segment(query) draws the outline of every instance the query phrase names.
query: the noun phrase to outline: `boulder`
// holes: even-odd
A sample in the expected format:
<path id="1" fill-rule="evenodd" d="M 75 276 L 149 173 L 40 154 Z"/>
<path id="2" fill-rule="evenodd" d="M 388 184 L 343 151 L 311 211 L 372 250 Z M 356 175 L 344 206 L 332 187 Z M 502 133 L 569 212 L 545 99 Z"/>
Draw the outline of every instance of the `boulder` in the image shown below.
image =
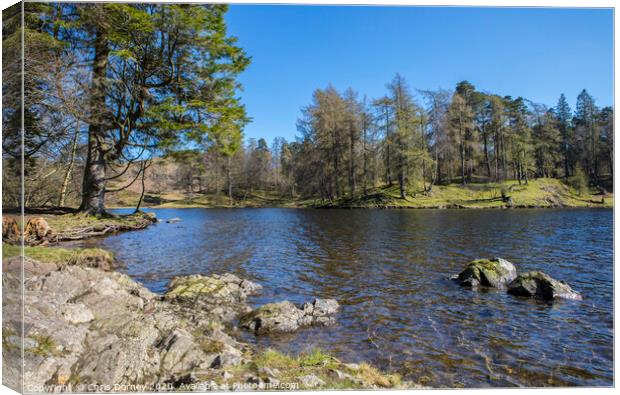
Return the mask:
<path id="1" fill-rule="evenodd" d="M 536 271 L 530 272 L 520 275 L 508 285 L 507 293 L 514 295 L 537 298 L 537 299 L 552 300 L 556 298 L 578 300 L 583 300 L 582 296 L 571 288 L 568 284 L 563 281 L 559 281 L 554 279 L 545 273 Z"/>
<path id="2" fill-rule="evenodd" d="M 248 296 L 256 293 L 262 289 L 261 285 L 240 278 L 230 273 L 219 275 L 215 274 L 211 276 L 196 275 L 182 276 L 173 278 L 168 287 L 165 299 L 173 303 L 194 309 L 200 309 L 223 321 L 231 321 L 238 315 L 248 312 L 251 308 L 245 303 Z"/>
<path id="3" fill-rule="evenodd" d="M 311 303 L 305 303 L 300 309 L 289 301 L 266 304 L 242 316 L 239 323 L 240 327 L 250 330 L 257 335 L 269 333 L 282 333 L 293 332 L 303 327 L 315 325 L 328 325 L 335 322 L 335 316 L 339 309 L 339 305 L 337 301 L 332 299 L 316 299 Z"/>
<path id="4" fill-rule="evenodd" d="M 498 288 L 504 288 L 517 277 L 517 272 L 515 266 L 510 262 L 501 258 L 495 258 L 490 260 L 486 259 L 480 259 L 470 262 L 465 269 L 458 275 L 451 278 L 463 286 L 474 287 L 482 286 Z"/>
<path id="5" fill-rule="evenodd" d="M 3 332 L 6 347 L 3 347 L 4 374 L 11 373 L 11 366 L 24 366 L 23 377 L 29 385 L 68 384 L 74 386 L 66 391 L 87 392 L 80 384 L 144 384 L 144 390 L 152 391 L 160 384 L 188 374 L 195 370 L 222 369 L 247 363 L 247 345 L 238 342 L 223 331 L 224 325 L 201 310 L 163 300 L 124 274 L 75 264 L 64 264 L 51 271 L 28 270 L 24 281 L 25 293 L 21 292 L 21 271 L 4 271 L 3 276 Z M 219 276 L 237 283 L 240 295 L 257 286 L 229 276 Z M 21 338 L 18 334 L 23 323 L 25 352 L 22 360 Z"/>

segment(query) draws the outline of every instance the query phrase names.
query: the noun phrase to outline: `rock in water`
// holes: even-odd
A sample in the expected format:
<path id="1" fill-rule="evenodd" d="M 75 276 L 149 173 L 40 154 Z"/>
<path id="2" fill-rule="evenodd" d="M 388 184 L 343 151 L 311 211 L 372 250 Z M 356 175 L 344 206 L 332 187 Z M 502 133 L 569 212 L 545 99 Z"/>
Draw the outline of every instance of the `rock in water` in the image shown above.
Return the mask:
<path id="1" fill-rule="evenodd" d="M 547 300 L 552 300 L 557 298 L 577 300 L 583 300 L 582 296 L 571 288 L 567 283 L 560 281 L 554 279 L 545 273 L 541 272 L 529 272 L 519 276 L 509 284 L 507 292 L 513 295 L 530 297 Z"/>
<path id="2" fill-rule="evenodd" d="M 173 303 L 201 309 L 223 321 L 230 321 L 240 314 L 248 312 L 251 308 L 246 303 L 247 296 L 257 293 L 263 287 L 258 284 L 242 279 L 230 273 L 219 275 L 206 276 L 198 275 L 182 276 L 173 278 L 168 287 L 168 291 L 165 295 L 165 299 Z"/>
<path id="3" fill-rule="evenodd" d="M 180 218 L 176 217 L 174 218 L 169 219 L 165 222 L 169 223 L 173 223 L 180 222 L 181 220 Z"/>
<path id="4" fill-rule="evenodd" d="M 313 303 L 305 303 L 300 309 L 289 301 L 267 304 L 260 307 L 241 317 L 239 325 L 243 328 L 253 331 L 256 335 L 260 335 L 273 332 L 276 333 L 293 332 L 302 327 L 317 325 L 328 325 L 335 322 L 335 316 L 339 308 L 338 302 L 333 299 L 315 299 Z"/>
<path id="5" fill-rule="evenodd" d="M 469 263 L 466 269 L 457 276 L 451 278 L 463 286 L 473 287 L 484 286 L 498 288 L 504 288 L 517 277 L 517 272 L 515 266 L 510 262 L 501 258 L 495 258 L 491 260 L 483 259 L 475 260 Z"/>

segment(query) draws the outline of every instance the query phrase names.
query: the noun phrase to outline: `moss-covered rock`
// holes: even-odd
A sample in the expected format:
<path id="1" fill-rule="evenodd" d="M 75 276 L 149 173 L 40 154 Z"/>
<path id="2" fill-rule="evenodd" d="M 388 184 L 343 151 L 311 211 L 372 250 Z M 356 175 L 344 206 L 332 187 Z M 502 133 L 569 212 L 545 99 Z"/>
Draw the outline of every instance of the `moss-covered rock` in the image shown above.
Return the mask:
<path id="1" fill-rule="evenodd" d="M 230 321 L 238 316 L 251 310 L 246 303 L 247 296 L 257 293 L 262 287 L 258 284 L 242 279 L 230 273 L 209 276 L 195 275 L 175 277 L 169 284 L 165 299 L 174 303 L 208 311 L 219 320 Z"/>
<path id="2" fill-rule="evenodd" d="M 480 259 L 470 262 L 465 269 L 457 276 L 451 278 L 463 286 L 474 287 L 482 286 L 498 288 L 504 288 L 517 277 L 517 272 L 515 266 L 510 262 L 501 258 L 496 258 L 492 259 Z"/>
<path id="3" fill-rule="evenodd" d="M 563 281 L 559 281 L 554 279 L 545 273 L 537 271 L 526 273 L 518 276 L 514 281 L 509 284 L 507 292 L 513 295 L 537 298 L 537 299 L 552 300 L 556 298 L 578 300 L 582 300 L 582 296 L 571 288 L 568 284 Z"/>

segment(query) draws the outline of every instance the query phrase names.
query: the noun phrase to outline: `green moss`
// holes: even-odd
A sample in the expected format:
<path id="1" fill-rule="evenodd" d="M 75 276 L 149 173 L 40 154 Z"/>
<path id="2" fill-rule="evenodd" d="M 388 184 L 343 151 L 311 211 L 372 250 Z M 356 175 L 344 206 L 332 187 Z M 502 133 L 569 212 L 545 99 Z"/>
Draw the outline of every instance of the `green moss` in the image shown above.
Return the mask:
<path id="1" fill-rule="evenodd" d="M 200 345 L 203 351 L 208 354 L 218 354 L 224 351 L 225 347 L 224 343 L 221 342 L 216 340 L 204 340 Z"/>
<path id="2" fill-rule="evenodd" d="M 210 277 L 201 277 L 197 278 L 190 278 L 176 282 L 171 290 L 167 292 L 166 296 L 174 298 L 178 297 L 185 298 L 194 298 L 201 294 L 216 294 L 224 289 L 226 285 L 223 281 Z"/>
<path id="3" fill-rule="evenodd" d="M 58 349 L 56 344 L 50 336 L 38 335 L 33 336 L 29 336 L 37 342 L 37 347 L 27 350 L 36 355 L 41 356 L 54 355 L 58 353 Z"/>

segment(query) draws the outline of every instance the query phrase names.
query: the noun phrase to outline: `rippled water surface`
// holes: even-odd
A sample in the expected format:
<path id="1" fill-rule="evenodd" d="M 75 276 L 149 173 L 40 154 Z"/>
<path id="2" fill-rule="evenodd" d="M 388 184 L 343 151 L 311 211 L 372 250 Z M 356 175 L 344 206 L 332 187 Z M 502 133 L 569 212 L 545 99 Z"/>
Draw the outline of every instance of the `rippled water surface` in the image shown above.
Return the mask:
<path id="1" fill-rule="evenodd" d="M 611 210 L 498 210 L 482 211 L 434 210 L 313 210 L 291 209 L 156 209 L 158 219 L 181 218 L 179 224 L 160 223 L 142 231 L 130 232 L 84 242 L 110 249 L 126 266 L 125 271 L 154 291 L 162 292 L 171 277 L 184 274 L 229 272 L 261 282 L 265 291 L 251 302 L 256 305 L 286 299 L 300 303 L 316 297 L 336 298 L 343 306 L 337 326 L 307 329 L 285 337 L 248 338 L 262 346 L 295 353 L 317 347 L 329 350 L 348 361 L 368 361 L 426 385 L 444 387 L 583 385 L 613 385 L 613 214 Z M 519 271 L 541 270 L 566 281 L 586 296 L 583 302 L 563 301 L 550 304 L 516 297 L 495 291 L 477 292 L 457 286 L 446 278 L 460 271 L 470 259 L 501 256 L 515 263 Z"/>

